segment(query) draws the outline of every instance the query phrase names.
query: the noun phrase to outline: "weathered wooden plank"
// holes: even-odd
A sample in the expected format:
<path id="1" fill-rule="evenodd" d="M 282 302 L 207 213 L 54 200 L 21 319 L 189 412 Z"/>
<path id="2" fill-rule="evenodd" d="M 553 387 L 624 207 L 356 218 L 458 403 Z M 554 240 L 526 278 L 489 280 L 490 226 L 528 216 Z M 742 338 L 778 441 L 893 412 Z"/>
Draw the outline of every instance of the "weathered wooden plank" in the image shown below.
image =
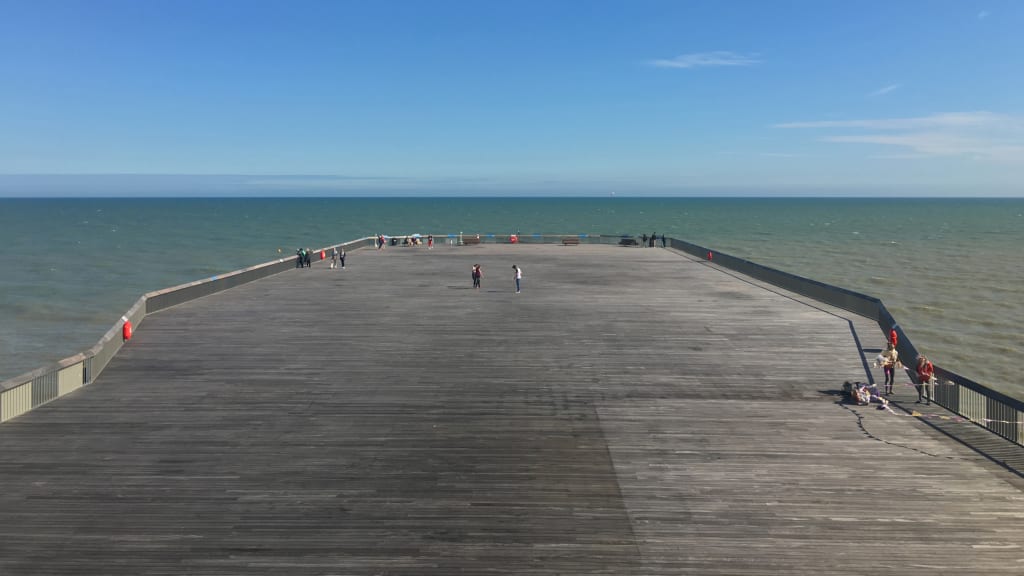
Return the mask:
<path id="1" fill-rule="evenodd" d="M 0 573 L 6 574 L 750 574 L 809 573 L 848 574 L 1017 573 L 1024 557 L 1024 497 L 1015 477 L 913 418 L 834 403 L 842 380 L 867 378 L 861 346 L 878 346 L 883 339 L 874 323 L 777 293 L 667 250 L 586 246 L 486 245 L 350 251 L 346 270 L 298 269 L 152 315 L 94 384 L 0 427 Z M 470 264 L 484 265 L 483 290 L 471 290 Z M 524 268 L 523 294 L 513 294 L 512 263 Z"/>

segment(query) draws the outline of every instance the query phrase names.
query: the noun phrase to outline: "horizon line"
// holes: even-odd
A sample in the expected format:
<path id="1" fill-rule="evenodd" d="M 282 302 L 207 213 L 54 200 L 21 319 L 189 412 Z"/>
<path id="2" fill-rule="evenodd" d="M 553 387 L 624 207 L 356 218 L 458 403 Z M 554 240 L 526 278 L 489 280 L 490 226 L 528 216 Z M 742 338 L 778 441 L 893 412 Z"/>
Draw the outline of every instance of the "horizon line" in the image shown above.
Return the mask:
<path id="1" fill-rule="evenodd" d="M 195 200 L 261 200 L 358 199 L 381 200 L 406 199 L 457 199 L 462 200 L 523 199 L 527 200 L 550 199 L 701 199 L 768 199 L 803 199 L 826 200 L 870 199 L 943 200 L 995 199 L 1002 200 L 1024 199 L 1024 194 L 1014 196 L 1008 195 L 897 195 L 880 193 L 874 194 L 813 195 L 805 194 L 737 194 L 733 195 L 681 194 L 632 194 L 620 195 L 598 194 L 561 194 L 471 195 L 445 194 L 441 195 L 377 194 L 331 195 L 127 195 L 56 195 L 38 196 L 0 195 L 0 201 L 5 200 L 167 200 L 172 199 Z"/>

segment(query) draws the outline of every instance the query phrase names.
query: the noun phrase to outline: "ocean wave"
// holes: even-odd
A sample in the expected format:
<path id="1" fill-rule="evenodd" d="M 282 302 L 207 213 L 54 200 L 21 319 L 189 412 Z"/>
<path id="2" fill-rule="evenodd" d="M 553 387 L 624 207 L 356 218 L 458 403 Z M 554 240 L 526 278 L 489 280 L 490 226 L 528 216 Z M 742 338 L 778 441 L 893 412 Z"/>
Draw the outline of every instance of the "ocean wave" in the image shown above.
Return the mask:
<path id="1" fill-rule="evenodd" d="M 938 306 L 917 304 L 919 305 L 910 305 L 907 310 L 914 315 L 923 314 L 933 316 L 944 316 L 946 312 L 945 308 Z"/>

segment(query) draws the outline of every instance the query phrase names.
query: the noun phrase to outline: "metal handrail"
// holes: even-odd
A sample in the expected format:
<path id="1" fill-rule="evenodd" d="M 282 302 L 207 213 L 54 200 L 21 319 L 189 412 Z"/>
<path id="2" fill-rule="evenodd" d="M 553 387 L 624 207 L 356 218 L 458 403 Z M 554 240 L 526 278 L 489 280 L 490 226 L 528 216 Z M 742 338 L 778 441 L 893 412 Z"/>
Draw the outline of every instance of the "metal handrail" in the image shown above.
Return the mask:
<path id="1" fill-rule="evenodd" d="M 897 350 L 900 358 L 918 358 L 918 352 L 911 340 L 880 299 L 772 268 L 694 244 L 672 238 L 671 247 L 710 262 L 782 288 L 876 321 L 884 335 L 894 328 L 897 333 Z M 1016 444 L 1024 446 L 1024 402 L 987 387 L 952 371 L 935 364 L 935 376 L 938 381 L 932 401 L 952 412 Z"/>
<path id="2" fill-rule="evenodd" d="M 148 293 L 140 297 L 115 325 L 110 328 L 92 348 L 51 364 L 0 382 L 0 423 L 5 422 L 93 382 L 123 345 L 122 332 L 125 319 L 136 327 L 140 326 L 147 315 L 176 305 L 294 268 L 295 257 L 288 257 L 182 285 Z M 372 245 L 373 238 L 366 237 L 358 240 L 323 248 L 328 251 L 335 247 L 351 250 Z"/>

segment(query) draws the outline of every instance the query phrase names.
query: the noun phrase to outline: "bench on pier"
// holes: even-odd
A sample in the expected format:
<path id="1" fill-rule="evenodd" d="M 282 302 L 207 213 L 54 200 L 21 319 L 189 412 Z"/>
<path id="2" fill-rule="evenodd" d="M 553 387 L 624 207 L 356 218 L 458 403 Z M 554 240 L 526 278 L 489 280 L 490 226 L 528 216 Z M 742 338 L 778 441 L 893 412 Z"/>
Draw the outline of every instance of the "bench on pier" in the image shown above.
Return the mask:
<path id="1" fill-rule="evenodd" d="M 462 245 L 479 245 L 481 242 L 481 238 L 478 236 L 465 236 L 461 238 Z"/>
<path id="2" fill-rule="evenodd" d="M 573 245 L 571 246 L 579 245 L 580 241 L 580 237 L 563 237 L 561 241 L 563 246 L 568 246 Z"/>

